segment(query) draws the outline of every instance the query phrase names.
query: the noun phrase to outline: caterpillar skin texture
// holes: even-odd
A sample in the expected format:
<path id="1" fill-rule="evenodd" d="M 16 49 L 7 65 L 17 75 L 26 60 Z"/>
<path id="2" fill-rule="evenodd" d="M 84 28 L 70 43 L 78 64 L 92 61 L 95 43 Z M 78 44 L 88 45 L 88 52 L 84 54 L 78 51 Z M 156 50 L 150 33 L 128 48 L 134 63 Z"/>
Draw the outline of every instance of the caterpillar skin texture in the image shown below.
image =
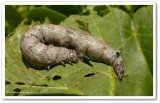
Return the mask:
<path id="1" fill-rule="evenodd" d="M 121 56 L 120 55 L 120 51 L 114 49 L 110 47 L 105 43 L 95 38 L 90 35 L 68 28 L 62 26 L 50 24 L 42 24 L 44 25 L 39 25 L 35 26 L 32 28 L 21 37 L 20 46 L 20 48 L 24 57 L 36 64 L 37 64 L 45 66 L 49 66 L 57 64 L 62 64 L 67 63 L 78 62 L 78 58 L 84 58 L 86 57 L 93 61 L 102 62 L 108 65 L 113 66 L 115 72 L 119 79 L 122 79 L 124 72 L 123 60 Z"/>

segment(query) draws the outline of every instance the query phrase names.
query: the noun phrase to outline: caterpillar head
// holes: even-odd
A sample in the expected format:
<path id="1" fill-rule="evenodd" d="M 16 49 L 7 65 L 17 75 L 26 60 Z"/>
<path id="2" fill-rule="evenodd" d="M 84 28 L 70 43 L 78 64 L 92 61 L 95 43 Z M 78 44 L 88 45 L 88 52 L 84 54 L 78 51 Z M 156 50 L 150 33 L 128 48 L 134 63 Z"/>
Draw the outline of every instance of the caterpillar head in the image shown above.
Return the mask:
<path id="1" fill-rule="evenodd" d="M 122 79 L 124 75 L 124 69 L 125 71 L 123 63 L 123 59 L 119 56 L 115 61 L 113 64 L 113 67 L 115 72 L 118 77 L 119 80 L 123 80 Z"/>

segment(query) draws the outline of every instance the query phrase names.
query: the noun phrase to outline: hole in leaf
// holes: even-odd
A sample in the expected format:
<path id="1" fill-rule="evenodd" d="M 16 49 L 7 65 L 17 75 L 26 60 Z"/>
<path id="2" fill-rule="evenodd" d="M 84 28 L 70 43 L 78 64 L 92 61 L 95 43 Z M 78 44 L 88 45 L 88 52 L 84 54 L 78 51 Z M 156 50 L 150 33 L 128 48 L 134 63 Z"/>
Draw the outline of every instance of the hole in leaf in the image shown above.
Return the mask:
<path id="1" fill-rule="evenodd" d="M 17 82 L 14 84 L 21 85 L 25 85 L 25 83 L 23 82 Z"/>
<path id="2" fill-rule="evenodd" d="M 5 85 L 10 84 L 11 84 L 11 82 L 6 80 L 5 81 Z"/>
<path id="3" fill-rule="evenodd" d="M 48 87 L 48 85 L 46 84 L 42 84 L 44 85 L 33 85 L 36 86 L 41 86 Z"/>
<path id="4" fill-rule="evenodd" d="M 51 79 L 56 80 L 58 80 L 62 78 L 61 76 L 57 75 L 56 75 Z"/>
<path id="5" fill-rule="evenodd" d="M 88 74 L 87 74 L 83 77 L 89 77 L 95 75 L 95 73 L 90 73 Z"/>
<path id="6" fill-rule="evenodd" d="M 17 88 L 16 88 L 12 91 L 14 91 L 14 96 L 18 96 L 20 92 L 21 91 L 23 91 L 21 89 Z"/>
<path id="7" fill-rule="evenodd" d="M 83 21 L 77 20 L 76 19 L 76 23 L 80 24 L 79 25 L 79 28 L 82 30 L 87 32 L 90 33 L 88 26 L 88 23 Z"/>
<path id="8" fill-rule="evenodd" d="M 46 84 L 42 85 L 41 86 L 49 87 L 48 86 L 47 84 Z"/>

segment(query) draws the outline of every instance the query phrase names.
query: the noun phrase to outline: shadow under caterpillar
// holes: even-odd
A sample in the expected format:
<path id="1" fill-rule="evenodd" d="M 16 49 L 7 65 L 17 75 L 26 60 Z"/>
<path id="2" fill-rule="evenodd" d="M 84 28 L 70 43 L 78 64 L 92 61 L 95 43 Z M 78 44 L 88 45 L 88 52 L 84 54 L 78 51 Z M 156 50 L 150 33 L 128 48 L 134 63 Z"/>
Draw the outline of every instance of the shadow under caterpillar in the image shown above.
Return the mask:
<path id="1" fill-rule="evenodd" d="M 120 55 L 121 50 L 116 50 L 112 48 L 105 43 L 91 36 L 81 32 L 79 32 L 73 29 L 64 27 L 62 26 L 50 24 L 42 24 L 44 25 L 39 25 L 35 26 L 28 31 L 21 37 L 20 44 L 20 48 L 24 57 L 28 60 L 36 64 L 49 67 L 53 65 L 60 64 L 70 63 L 74 63 L 78 62 L 78 58 L 86 58 L 86 57 L 93 61 L 102 62 L 108 65 L 113 66 L 115 72 L 119 79 L 121 80 L 124 75 L 124 71 L 123 60 L 121 56 Z"/>

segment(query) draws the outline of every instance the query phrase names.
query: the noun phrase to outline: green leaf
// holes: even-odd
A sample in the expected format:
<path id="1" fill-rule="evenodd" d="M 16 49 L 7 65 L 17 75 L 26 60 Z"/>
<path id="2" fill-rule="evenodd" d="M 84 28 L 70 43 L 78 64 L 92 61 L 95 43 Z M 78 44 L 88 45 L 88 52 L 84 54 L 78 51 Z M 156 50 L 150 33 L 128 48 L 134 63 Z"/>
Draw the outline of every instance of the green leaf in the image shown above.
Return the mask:
<path id="1" fill-rule="evenodd" d="M 25 95 L 29 96 L 34 95 L 71 95 L 108 96 L 114 95 L 119 96 L 119 95 L 123 96 L 124 95 L 137 96 L 142 95 L 144 96 L 149 95 L 149 96 L 153 95 L 153 83 L 152 72 L 153 66 L 150 64 L 153 59 L 151 55 L 153 55 L 153 42 L 152 21 L 153 17 L 152 13 L 153 9 L 151 5 L 140 9 L 134 14 L 133 21 L 127 13 L 121 10 L 113 8 L 108 14 L 102 17 L 98 16 L 95 12 L 91 12 L 89 16 L 72 15 L 60 24 L 67 27 L 70 27 L 82 32 L 86 32 L 79 28 L 81 25 L 75 21 L 81 21 L 81 24 L 87 24 L 86 27 L 90 31 L 91 35 L 105 42 L 112 47 L 116 49 L 122 49 L 122 54 L 121 54 L 124 59 L 124 63 L 126 78 L 125 76 L 121 82 L 116 77 L 116 76 L 112 67 L 102 63 L 90 62 L 93 66 L 88 65 L 79 60 L 78 63 L 73 64 L 73 66 L 68 64 L 64 66 L 60 65 L 54 67 L 50 70 L 40 70 L 32 68 L 27 68 L 27 67 L 22 59 L 22 55 L 19 47 L 20 43 L 20 38 L 27 30 L 34 25 L 28 26 L 23 25 L 18 27 L 15 31 L 14 35 L 6 38 L 6 69 L 5 73 L 6 85 L 6 95 Z M 145 15 L 143 19 L 141 19 L 141 15 Z M 148 54 L 148 50 L 150 54 Z"/>
<path id="2" fill-rule="evenodd" d="M 13 6 L 9 5 L 5 5 L 5 24 L 6 22 L 5 28 L 6 32 L 5 33 L 6 37 L 10 32 L 11 34 L 11 30 L 12 32 L 15 28 L 16 27 L 17 27 L 19 23 L 20 23 L 23 18 L 21 16 Z"/>
<path id="3" fill-rule="evenodd" d="M 10 25 L 14 27 L 15 27 L 21 22 L 22 18 L 19 14 L 15 8 L 10 5 L 6 5 L 5 8 L 6 12 L 5 13 L 5 19 L 8 23 Z"/>
<path id="4" fill-rule="evenodd" d="M 136 12 L 133 17 L 133 19 L 131 22 L 133 23 L 132 28 L 131 35 L 127 38 L 123 44 L 123 55 L 125 60 L 124 64 L 125 62 L 126 71 L 128 75 L 128 77 L 124 78 L 124 81 L 117 85 L 117 95 L 123 94 L 124 95 L 145 95 L 152 96 L 153 94 L 153 79 L 152 75 L 153 67 L 153 15 L 152 10 L 153 12 L 153 7 L 151 6 L 146 6 L 148 7 L 143 7 Z"/>
<path id="5" fill-rule="evenodd" d="M 92 10 L 97 11 L 97 15 L 102 16 L 106 15 L 109 11 L 110 10 L 108 10 L 106 5 L 97 5 L 99 6 L 94 6 L 94 9 Z"/>
<path id="6" fill-rule="evenodd" d="M 133 32 L 136 37 L 136 38 L 139 43 L 142 53 L 143 52 L 145 59 L 146 57 L 147 65 L 148 63 L 150 70 L 151 68 L 151 72 L 153 72 L 153 68 L 152 70 L 153 66 L 153 35 L 152 37 L 153 31 L 153 17 L 150 15 L 153 15 L 152 8 L 152 6 L 148 6 L 150 7 L 144 7 L 141 9 L 137 11 L 138 12 L 134 15 L 133 24 L 134 28 Z"/>
<path id="7" fill-rule="evenodd" d="M 83 10 L 84 6 L 82 5 L 49 5 L 48 7 L 53 10 L 57 11 L 67 16 L 74 14 L 79 14 L 83 12 Z"/>
<path id="8" fill-rule="evenodd" d="M 43 7 L 38 7 L 34 9 L 29 12 L 28 17 L 36 21 L 44 21 L 46 17 L 48 17 L 52 23 L 58 24 L 62 21 L 65 20 L 66 16 L 56 11 Z"/>

